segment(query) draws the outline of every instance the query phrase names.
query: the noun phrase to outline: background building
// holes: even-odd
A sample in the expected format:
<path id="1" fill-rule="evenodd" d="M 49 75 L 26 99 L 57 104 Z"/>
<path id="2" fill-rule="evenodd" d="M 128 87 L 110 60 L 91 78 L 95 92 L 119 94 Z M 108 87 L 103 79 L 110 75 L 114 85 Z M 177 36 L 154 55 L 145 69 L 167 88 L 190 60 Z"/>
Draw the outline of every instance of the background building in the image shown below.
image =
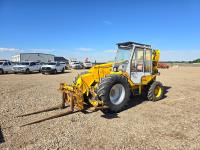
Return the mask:
<path id="1" fill-rule="evenodd" d="M 54 59 L 54 61 L 62 62 L 66 62 L 64 63 L 69 64 L 69 60 L 63 57 L 55 56 Z"/>
<path id="2" fill-rule="evenodd" d="M 28 61 L 32 61 L 45 62 L 45 63 L 47 62 L 54 61 L 54 58 L 55 56 L 51 54 L 39 53 L 22 53 L 12 56 L 11 61 L 14 62 Z"/>

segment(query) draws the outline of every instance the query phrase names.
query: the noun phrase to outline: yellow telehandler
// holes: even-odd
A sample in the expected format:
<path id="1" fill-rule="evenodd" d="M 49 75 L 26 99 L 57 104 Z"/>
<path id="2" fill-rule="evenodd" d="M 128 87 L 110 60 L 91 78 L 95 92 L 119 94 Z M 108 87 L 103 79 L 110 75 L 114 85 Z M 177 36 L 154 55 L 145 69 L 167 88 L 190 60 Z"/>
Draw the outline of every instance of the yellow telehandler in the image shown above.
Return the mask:
<path id="1" fill-rule="evenodd" d="M 134 42 L 125 42 L 117 44 L 118 48 L 114 62 L 98 65 L 93 66 L 92 68 L 76 77 L 74 82 L 71 86 L 66 83 L 61 83 L 59 89 L 62 93 L 62 107 L 70 106 L 70 110 L 64 113 L 44 119 L 30 123 L 29 124 L 37 123 L 46 120 L 54 118 L 76 112 L 85 110 L 92 111 L 101 110 L 105 113 L 110 112 L 119 112 L 123 110 L 129 101 L 131 96 L 141 95 L 151 101 L 155 101 L 159 100 L 163 98 L 164 91 L 163 86 L 160 82 L 156 81 L 156 77 L 159 73 L 157 68 L 160 55 L 160 51 L 152 49 L 150 45 L 142 44 Z M 42 112 L 47 110 L 39 111 L 34 113 Z M 31 114 L 21 115 L 22 116 L 30 115 Z M 134 101 L 134 98 L 130 99 Z"/>

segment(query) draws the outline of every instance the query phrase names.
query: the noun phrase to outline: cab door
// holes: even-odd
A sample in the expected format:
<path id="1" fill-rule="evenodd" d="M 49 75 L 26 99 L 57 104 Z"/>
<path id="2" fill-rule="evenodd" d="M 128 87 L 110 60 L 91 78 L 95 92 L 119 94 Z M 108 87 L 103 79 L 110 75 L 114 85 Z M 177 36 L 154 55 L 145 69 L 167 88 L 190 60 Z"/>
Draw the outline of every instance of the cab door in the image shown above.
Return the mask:
<path id="1" fill-rule="evenodd" d="M 136 47 L 135 49 L 131 63 L 131 77 L 132 81 L 136 84 L 140 84 L 141 82 L 141 77 L 144 76 L 144 49 L 142 48 Z"/>
<path id="2" fill-rule="evenodd" d="M 145 48 L 136 47 L 135 49 L 131 63 L 130 71 L 131 76 L 131 80 L 136 84 L 141 84 L 141 79 L 143 76 L 150 75 L 152 71 L 152 65 L 151 67 L 152 62 L 151 57 L 151 51 L 153 50 L 149 49 L 143 49 Z"/>

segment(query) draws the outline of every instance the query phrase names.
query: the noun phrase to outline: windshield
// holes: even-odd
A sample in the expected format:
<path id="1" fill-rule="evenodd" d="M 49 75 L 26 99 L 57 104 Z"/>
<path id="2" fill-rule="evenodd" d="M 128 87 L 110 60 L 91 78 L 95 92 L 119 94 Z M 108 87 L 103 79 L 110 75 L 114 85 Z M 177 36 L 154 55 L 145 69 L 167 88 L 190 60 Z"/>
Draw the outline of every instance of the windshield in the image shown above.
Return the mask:
<path id="1" fill-rule="evenodd" d="M 125 49 L 119 48 L 117 51 L 117 53 L 115 59 L 115 63 L 113 67 L 116 68 L 118 68 L 116 69 L 124 72 L 125 72 L 127 68 L 130 58 L 131 54 L 131 49 Z"/>
<path id="2" fill-rule="evenodd" d="M 115 59 L 115 63 L 128 63 L 130 58 L 131 50 L 123 49 L 118 49 L 117 52 Z"/>
<path id="3" fill-rule="evenodd" d="M 0 65 L 4 64 L 2 63 L 4 62 L 0 62 Z"/>
<path id="4" fill-rule="evenodd" d="M 56 65 L 56 63 L 54 62 L 50 62 L 52 63 L 48 63 L 45 65 Z"/>
<path id="5" fill-rule="evenodd" d="M 29 62 L 22 62 L 17 65 L 29 65 Z"/>

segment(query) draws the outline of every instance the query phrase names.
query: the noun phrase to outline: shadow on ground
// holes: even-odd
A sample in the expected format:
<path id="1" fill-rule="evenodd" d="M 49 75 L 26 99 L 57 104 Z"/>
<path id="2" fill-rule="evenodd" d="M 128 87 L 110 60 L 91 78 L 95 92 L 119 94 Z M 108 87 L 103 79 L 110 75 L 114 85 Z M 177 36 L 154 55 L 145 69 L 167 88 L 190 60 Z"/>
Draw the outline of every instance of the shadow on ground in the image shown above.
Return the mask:
<path id="1" fill-rule="evenodd" d="M 65 72 L 58 72 L 57 74 L 66 74 L 66 73 L 71 73 L 70 71 L 65 71 Z M 56 74 L 55 74 L 56 75 Z"/>
<path id="2" fill-rule="evenodd" d="M 145 98 L 141 96 L 131 96 L 130 100 L 127 105 L 123 111 L 125 111 L 131 108 L 143 103 L 143 102 L 148 101 L 147 98 Z M 119 118 L 118 113 L 111 112 L 109 111 L 105 111 L 103 115 L 100 116 L 107 119 L 110 119 Z M 164 94 L 163 99 L 159 100 L 161 101 L 163 100 L 167 97 L 166 94 L 170 91 L 168 90 L 172 87 L 167 86 L 163 86 L 164 88 Z"/>
<path id="3" fill-rule="evenodd" d="M 42 72 L 32 72 L 28 73 L 22 72 L 15 72 L 17 73 L 13 73 L 11 74 L 19 75 L 23 75 L 36 74 L 40 74 Z"/>
<path id="4" fill-rule="evenodd" d="M 0 128 L 0 144 L 4 143 L 5 142 L 4 138 L 1 127 Z"/>
<path id="5" fill-rule="evenodd" d="M 167 97 L 166 94 L 170 91 L 168 90 L 172 87 L 168 86 L 163 86 L 164 88 L 164 95 L 163 99 Z"/>
<path id="6" fill-rule="evenodd" d="M 72 73 L 70 71 L 66 71 L 64 72 L 57 72 L 56 74 L 52 73 L 46 73 L 42 75 L 58 75 L 63 74 Z"/>
<path id="7" fill-rule="evenodd" d="M 147 99 L 140 96 L 132 96 L 130 100 L 127 105 L 127 107 L 125 107 L 123 111 L 125 111 L 142 103 L 145 101 L 147 101 Z M 104 110 L 100 110 L 104 113 L 100 116 L 107 119 L 114 119 L 119 118 L 118 113 L 115 113 L 110 111 L 106 109 L 102 109 Z M 42 120 L 30 123 L 23 125 L 21 126 L 24 126 L 37 123 L 52 119 L 61 117 L 62 116 L 67 115 L 65 114 L 61 114 L 63 115 L 50 116 L 52 117 L 42 119 Z M 55 107 L 48 109 L 32 113 L 31 112 L 31 116 L 33 114 L 44 112 L 51 111 L 57 109 L 57 108 L 58 107 L 54 108 Z M 166 94 L 171 87 L 164 86 L 164 97 L 163 99 L 167 97 Z M 87 111 L 87 107 L 86 110 L 82 110 L 81 112 L 85 114 L 89 114 L 94 112 L 92 111 Z M 3 137 L 3 135 L 1 135 L 1 140 Z M 98 111 L 97 109 L 96 111 Z M 88 107 L 89 109 L 89 106 Z"/>

